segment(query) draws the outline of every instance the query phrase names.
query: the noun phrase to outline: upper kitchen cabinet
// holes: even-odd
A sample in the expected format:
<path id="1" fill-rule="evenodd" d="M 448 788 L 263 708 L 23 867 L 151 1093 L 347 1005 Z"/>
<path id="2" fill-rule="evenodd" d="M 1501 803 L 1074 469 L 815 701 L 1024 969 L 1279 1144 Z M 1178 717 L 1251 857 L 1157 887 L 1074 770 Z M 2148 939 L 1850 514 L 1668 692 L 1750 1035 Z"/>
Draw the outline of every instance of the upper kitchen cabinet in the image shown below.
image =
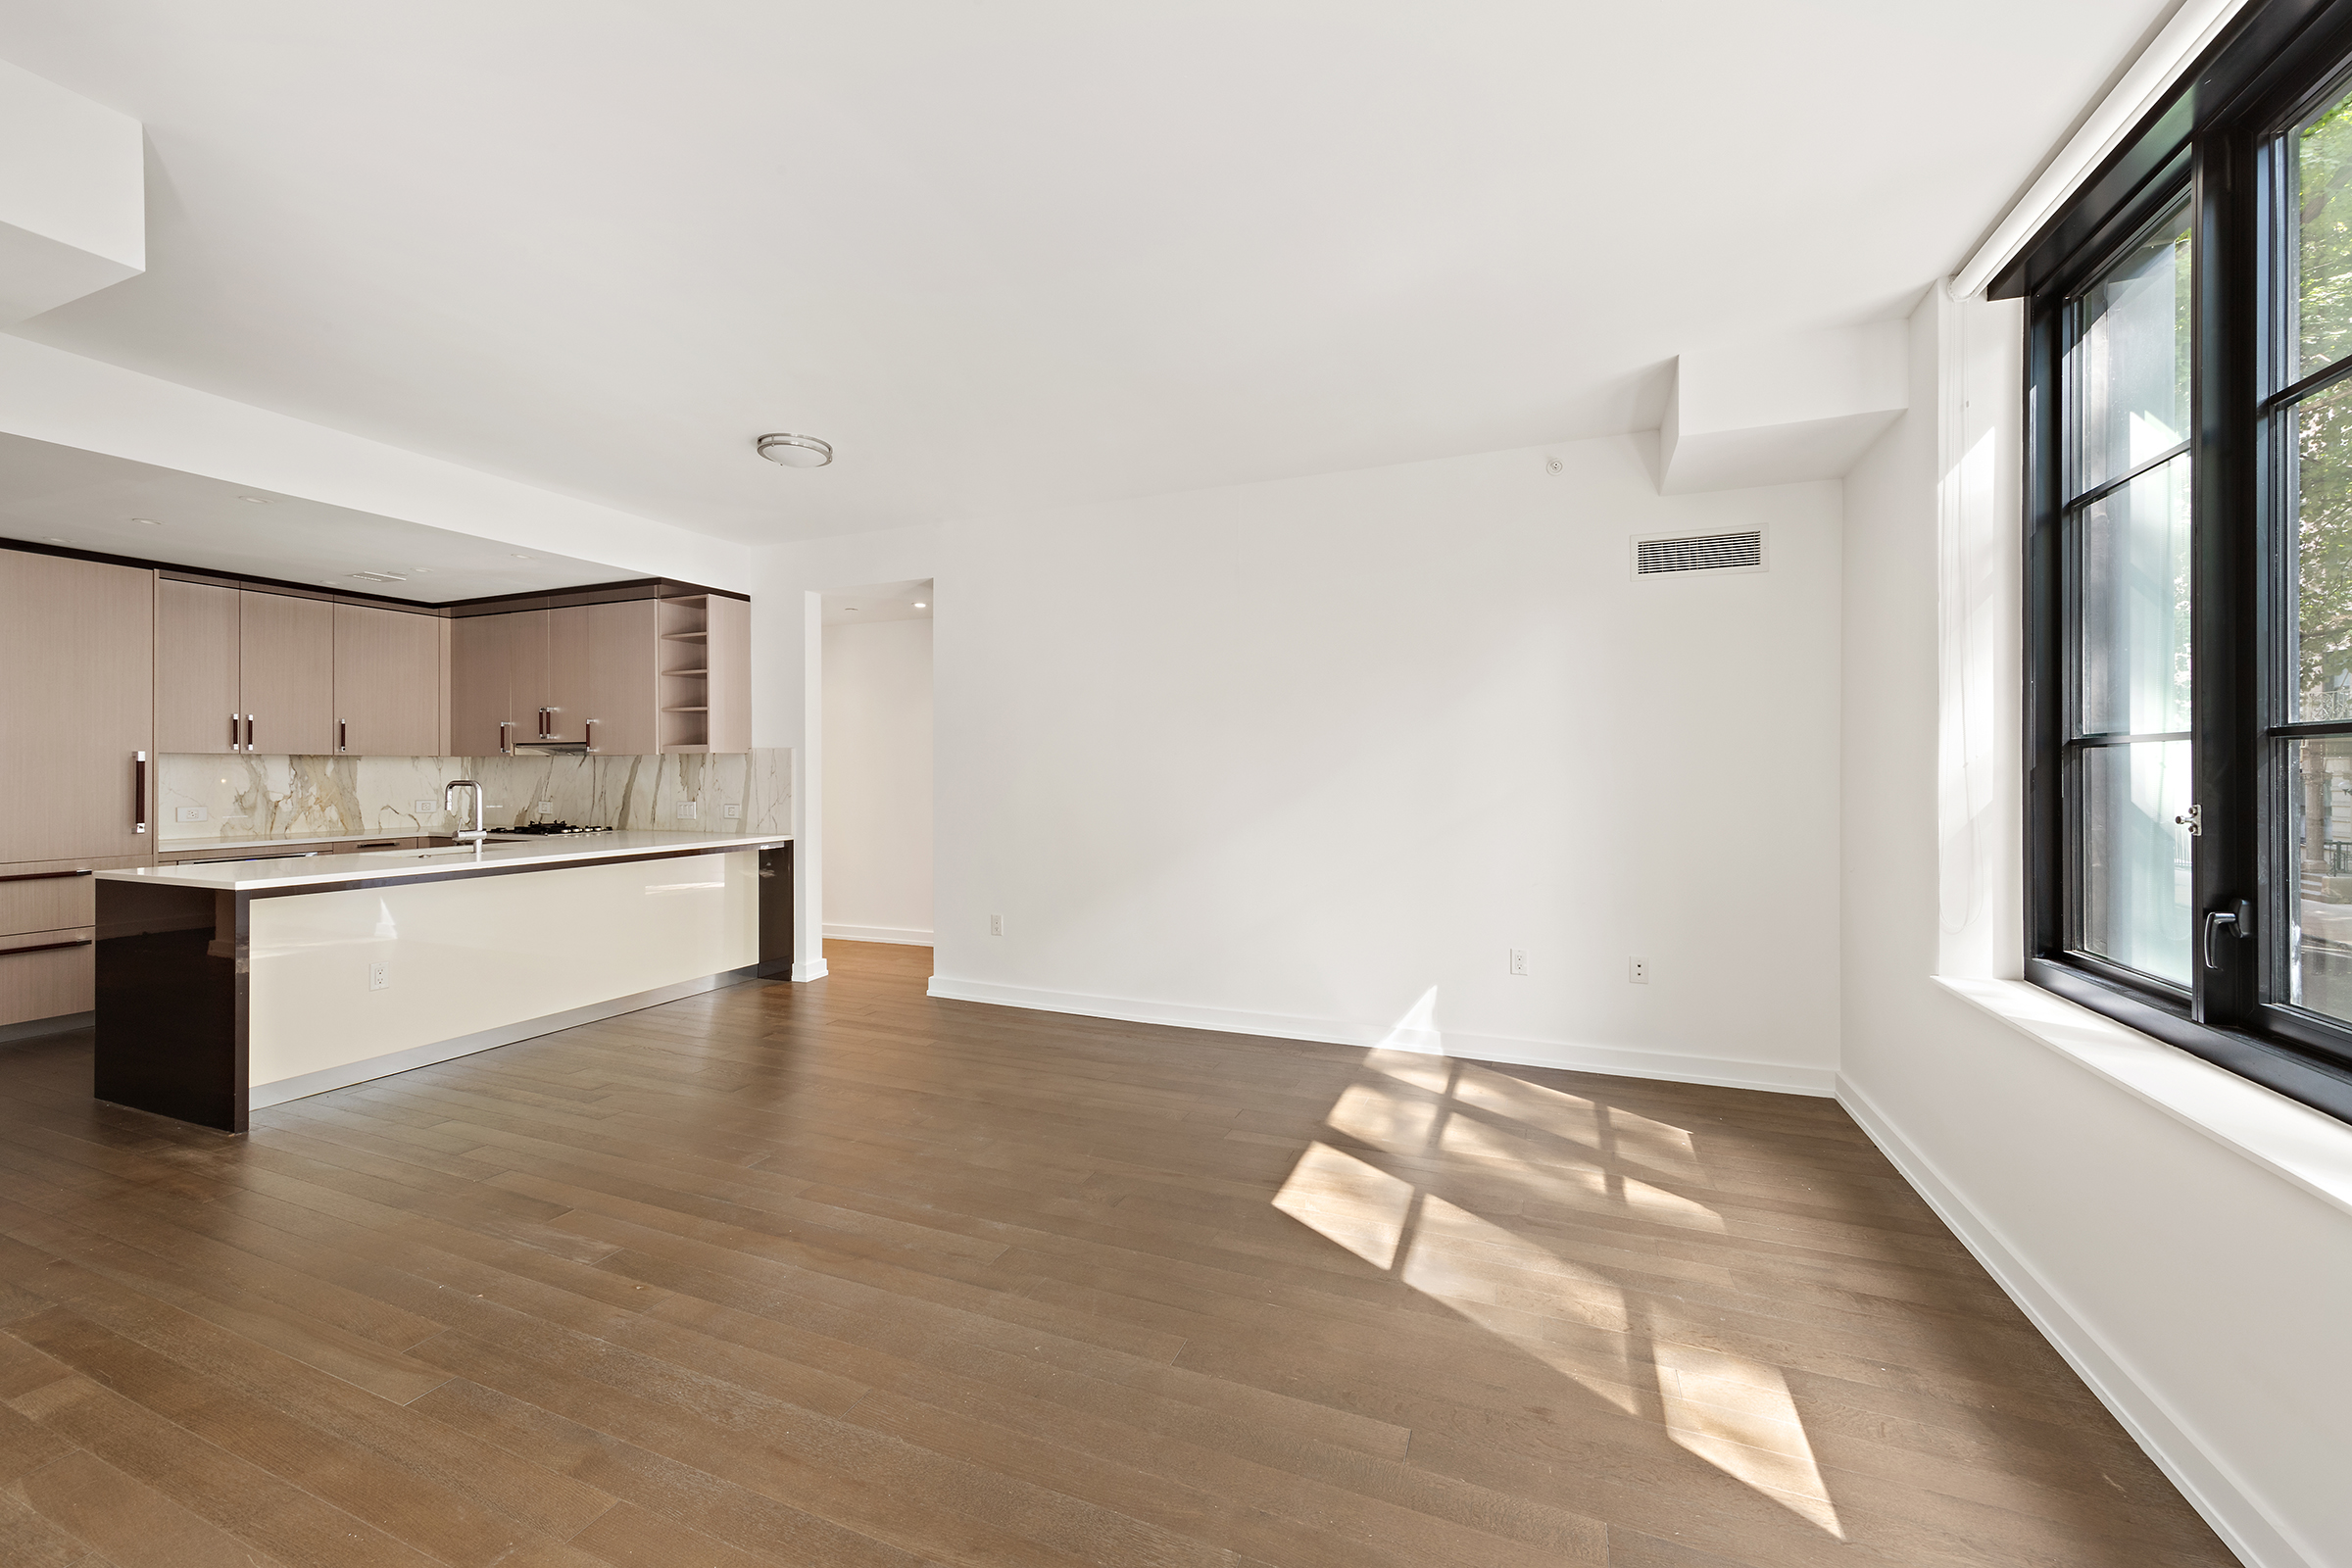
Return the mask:
<path id="1" fill-rule="evenodd" d="M 335 714 L 334 752 L 346 756 L 439 756 L 448 750 L 446 727 L 445 638 L 450 623 L 437 615 L 340 602 L 333 607 L 333 703 Z"/>
<path id="2" fill-rule="evenodd" d="M 717 594 L 660 598 L 650 597 L 458 617 L 451 629 L 452 748 L 459 755 L 498 755 L 521 746 L 554 745 L 614 755 L 749 750 L 748 603 Z"/>
<path id="3" fill-rule="evenodd" d="M 151 845 L 155 577 L 153 570 L 0 549 L 0 863 L 143 854 Z"/>
<path id="4" fill-rule="evenodd" d="M 649 755 L 657 752 L 659 683 L 656 662 L 658 601 L 646 599 L 555 610 L 555 647 L 577 655 L 557 660 L 555 701 L 560 719 L 577 718 L 570 728 L 591 752 L 623 755 Z"/>
<path id="5" fill-rule="evenodd" d="M 247 750 L 270 754 L 325 755 L 334 751 L 334 605 L 328 601 L 246 589 L 240 590 L 239 679 Z"/>
<path id="6" fill-rule="evenodd" d="M 462 616 L 450 621 L 450 755 L 465 757 L 496 756 L 508 751 L 511 743 L 511 662 L 512 623 L 520 617 L 509 614 Z"/>
<path id="7" fill-rule="evenodd" d="M 158 752 L 219 754 L 243 751 L 243 705 L 239 692 L 239 593 L 231 587 L 166 578 L 155 584 L 154 742 Z"/>

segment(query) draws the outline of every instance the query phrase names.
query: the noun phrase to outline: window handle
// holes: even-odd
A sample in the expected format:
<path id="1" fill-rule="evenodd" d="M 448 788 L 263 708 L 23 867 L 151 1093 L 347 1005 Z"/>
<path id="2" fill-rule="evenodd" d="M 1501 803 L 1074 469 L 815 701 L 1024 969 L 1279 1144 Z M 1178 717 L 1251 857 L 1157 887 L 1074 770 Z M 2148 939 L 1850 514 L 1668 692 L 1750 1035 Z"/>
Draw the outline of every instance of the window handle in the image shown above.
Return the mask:
<path id="1" fill-rule="evenodd" d="M 2216 939 L 2225 929 L 2239 939 L 2253 935 L 2253 906 L 2249 901 L 2239 900 L 2231 906 L 2208 911 L 2204 918 L 2202 937 L 2202 956 L 2204 967 L 2218 970 L 2222 965 L 2216 950 Z"/>

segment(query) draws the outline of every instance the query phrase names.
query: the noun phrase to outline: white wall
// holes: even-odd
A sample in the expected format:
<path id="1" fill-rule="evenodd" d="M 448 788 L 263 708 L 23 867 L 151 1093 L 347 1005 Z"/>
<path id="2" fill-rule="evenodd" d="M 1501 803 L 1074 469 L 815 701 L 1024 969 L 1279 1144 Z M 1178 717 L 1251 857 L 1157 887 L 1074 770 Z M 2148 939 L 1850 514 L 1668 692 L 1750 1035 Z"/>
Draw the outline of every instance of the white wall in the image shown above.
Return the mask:
<path id="1" fill-rule="evenodd" d="M 2352 1303 L 2352 1216 L 2121 1086 L 1963 1002 L 1931 976 L 2015 974 L 2019 943 L 2016 721 L 2016 318 L 2013 307 L 1956 307 L 1933 296 L 1914 318 L 1912 410 L 1849 476 L 1846 489 L 1842 882 L 1843 1098 L 2250 1564 L 2352 1564 L 2352 1492 L 2343 1471 L 2352 1447 L 2352 1360 L 2343 1350 L 2343 1320 Z M 2176 1068 L 2210 1073 L 2216 1101 L 2242 1086 L 2177 1052 Z"/>
<path id="2" fill-rule="evenodd" d="M 759 582 L 761 745 L 797 745 L 820 725 L 798 664 L 812 589 L 916 576 L 937 578 L 937 987 L 948 994 L 1106 1014 L 1825 1092 L 1837 1059 L 1836 768 L 1839 494 L 1835 482 L 1662 499 L 1646 435 L 1566 445 L 1558 476 L 1531 449 L 771 550 Z M 1771 528 L 1772 571 L 1692 581 L 1632 581 L 1631 534 L 1761 524 Z M 1650 959 L 1652 983 L 1628 984 L 1628 958 Z M 1507 973 L 1510 948 L 1529 953 L 1528 976 Z"/>
<path id="3" fill-rule="evenodd" d="M 824 932 L 829 938 L 927 944 L 933 939 L 933 691 L 931 620 L 920 618 L 825 626 L 822 643 Z"/>

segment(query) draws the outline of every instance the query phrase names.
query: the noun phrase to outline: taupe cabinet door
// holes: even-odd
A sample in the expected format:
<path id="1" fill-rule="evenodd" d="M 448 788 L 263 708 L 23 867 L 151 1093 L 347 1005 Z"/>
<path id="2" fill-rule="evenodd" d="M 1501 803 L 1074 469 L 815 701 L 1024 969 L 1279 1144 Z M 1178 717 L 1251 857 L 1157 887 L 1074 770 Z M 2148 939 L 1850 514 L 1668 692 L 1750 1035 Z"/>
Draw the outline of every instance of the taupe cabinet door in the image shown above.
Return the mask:
<path id="1" fill-rule="evenodd" d="M 551 635 L 553 612 L 548 611 L 510 612 L 497 618 L 508 621 L 509 716 L 515 726 L 509 732 L 512 740 L 521 742 L 550 738 L 544 726 L 553 720 L 544 710 L 553 703 Z"/>
<path id="2" fill-rule="evenodd" d="M 712 594 L 707 600 L 708 732 L 707 747 L 712 753 L 747 752 L 751 747 L 749 603 Z"/>
<path id="3" fill-rule="evenodd" d="M 568 737 L 587 740 L 598 754 L 652 755 L 658 748 L 657 600 L 635 600 L 556 611 L 556 616 L 572 616 L 578 629 L 573 641 L 584 651 L 580 662 L 569 670 L 559 662 L 556 671 L 560 707 Z"/>
<path id="4" fill-rule="evenodd" d="M 151 570 L 0 550 L 0 863 L 134 854 L 149 851 L 153 763 L 153 644 L 155 575 Z M 146 794 L 134 787 L 144 775 Z"/>
<path id="5" fill-rule="evenodd" d="M 461 757 L 497 757 L 517 736 L 514 729 L 501 730 L 501 724 L 511 718 L 510 623 L 518 618 L 509 613 L 455 618 L 450 624 L 451 691 L 450 754 Z"/>
<path id="6" fill-rule="evenodd" d="M 436 756 L 442 751 L 441 622 L 435 617 L 371 607 L 337 603 L 333 608 L 335 750 L 342 755 L 392 756 Z"/>
<path id="7" fill-rule="evenodd" d="M 239 685 L 251 750 L 262 754 L 327 755 L 334 751 L 333 673 L 333 603 L 240 589 Z"/>
<path id="8" fill-rule="evenodd" d="M 233 588 L 160 578 L 155 587 L 155 748 L 158 752 L 218 754 L 243 751 L 239 682 L 239 595 Z"/>

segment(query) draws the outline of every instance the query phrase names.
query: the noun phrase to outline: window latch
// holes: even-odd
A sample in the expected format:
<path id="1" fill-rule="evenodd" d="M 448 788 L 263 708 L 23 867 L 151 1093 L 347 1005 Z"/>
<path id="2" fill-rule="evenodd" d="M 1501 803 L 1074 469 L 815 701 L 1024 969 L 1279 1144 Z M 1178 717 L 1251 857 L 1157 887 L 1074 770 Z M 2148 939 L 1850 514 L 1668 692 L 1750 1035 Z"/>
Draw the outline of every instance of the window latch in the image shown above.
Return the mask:
<path id="1" fill-rule="evenodd" d="M 2184 826 L 2189 836 L 2198 837 L 2202 834 L 2201 817 L 2201 804 L 2195 804 L 2190 806 L 2185 813 L 2175 817 L 2176 824 Z"/>
<path id="2" fill-rule="evenodd" d="M 2222 965 L 2216 950 L 2216 939 L 2226 929 L 2234 937 L 2243 938 L 2253 935 L 2254 910 L 2250 901 L 2238 900 L 2230 907 L 2209 910 L 2204 918 L 2202 937 L 2202 955 L 2204 967 L 2218 970 Z"/>

